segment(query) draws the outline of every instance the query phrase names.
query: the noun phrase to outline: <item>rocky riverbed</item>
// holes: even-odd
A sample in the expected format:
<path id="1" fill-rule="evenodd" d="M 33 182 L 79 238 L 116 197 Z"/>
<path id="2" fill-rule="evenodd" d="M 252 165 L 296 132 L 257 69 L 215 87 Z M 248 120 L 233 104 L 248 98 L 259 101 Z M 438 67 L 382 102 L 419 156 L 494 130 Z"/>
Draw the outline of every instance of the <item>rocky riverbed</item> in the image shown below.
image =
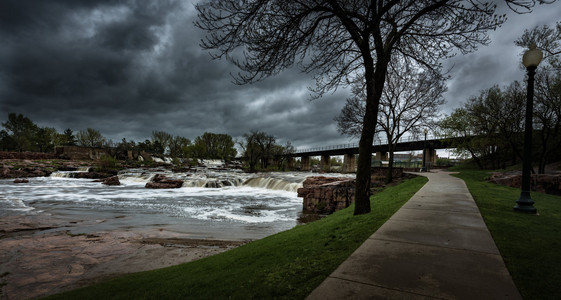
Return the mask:
<path id="1" fill-rule="evenodd" d="M 56 171 L 75 171 L 82 167 L 88 167 L 92 165 L 93 161 L 77 161 L 53 159 L 8 159 L 0 159 L 0 179 L 40 177 L 48 176 Z M 112 175 L 107 172 L 101 172 L 105 174 L 96 174 L 97 172 L 87 172 L 92 173 L 90 178 L 104 178 Z"/>
<path id="2" fill-rule="evenodd" d="M 197 239 L 187 239 L 163 229 L 150 232 L 126 231 L 106 231 L 84 234 L 70 234 L 72 228 L 89 225 L 83 223 L 92 221 L 69 221 L 47 216 L 9 216 L 0 219 L 0 275 L 1 299 L 25 299 L 41 297 L 91 284 L 112 277 L 128 273 L 150 270 L 192 261 L 222 252 L 241 245 L 248 241 L 232 241 Z M 93 222 L 103 222 L 106 220 L 97 220 Z"/>

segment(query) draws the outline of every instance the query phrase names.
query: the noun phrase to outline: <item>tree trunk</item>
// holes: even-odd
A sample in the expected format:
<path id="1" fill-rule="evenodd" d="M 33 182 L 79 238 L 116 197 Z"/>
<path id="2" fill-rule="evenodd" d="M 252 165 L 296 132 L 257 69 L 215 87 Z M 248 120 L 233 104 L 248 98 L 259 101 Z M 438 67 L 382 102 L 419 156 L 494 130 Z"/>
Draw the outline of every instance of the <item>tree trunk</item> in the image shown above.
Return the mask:
<path id="1" fill-rule="evenodd" d="M 476 163 L 480 169 L 484 169 L 484 168 L 481 161 L 475 154 L 472 150 L 472 149 L 467 148 L 470 153 L 472 157 L 472 158 Z"/>
<path id="2" fill-rule="evenodd" d="M 357 166 L 355 200 L 355 206 L 354 215 L 365 214 L 371 212 L 370 203 L 371 171 L 371 159 L 373 142 L 377 120 L 379 104 L 381 98 L 384 85 L 387 66 L 389 59 L 383 60 L 379 54 L 374 73 L 373 62 L 371 58 L 365 58 L 366 101 L 365 115 L 363 120 L 363 124 L 359 146 L 359 156 Z"/>
<path id="3" fill-rule="evenodd" d="M 392 182 L 393 180 L 393 166 L 394 154 L 393 143 L 388 138 L 388 149 L 389 155 L 388 168 L 385 182 L 388 183 Z"/>

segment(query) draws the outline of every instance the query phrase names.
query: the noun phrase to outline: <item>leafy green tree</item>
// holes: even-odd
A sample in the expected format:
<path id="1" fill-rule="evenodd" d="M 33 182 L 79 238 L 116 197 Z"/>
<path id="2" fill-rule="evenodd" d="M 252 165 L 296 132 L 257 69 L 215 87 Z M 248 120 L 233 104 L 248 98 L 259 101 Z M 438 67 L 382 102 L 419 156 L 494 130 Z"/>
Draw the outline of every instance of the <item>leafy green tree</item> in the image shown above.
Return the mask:
<path id="1" fill-rule="evenodd" d="M 154 147 L 153 148 L 154 153 L 163 155 L 165 154 L 169 154 L 168 150 L 171 142 L 173 139 L 173 135 L 163 131 L 153 131 L 152 134 L 152 140 L 151 140 Z"/>
<path id="2" fill-rule="evenodd" d="M 55 147 L 58 146 L 58 141 L 59 135 L 55 128 L 46 127 L 42 127 L 37 130 L 35 140 L 34 138 L 35 145 L 34 150 L 41 152 L 53 152 Z"/>
<path id="3" fill-rule="evenodd" d="M 40 128 L 28 118 L 21 114 L 10 113 L 6 122 L 2 124 L 6 130 L 13 141 L 15 148 L 14 150 L 21 152 L 22 151 L 33 151 L 35 144 L 34 140 L 38 130 Z"/>
<path id="4" fill-rule="evenodd" d="M 236 157 L 237 152 L 234 146 L 235 144 L 231 136 L 226 134 L 218 134 L 206 132 L 203 135 L 196 138 L 194 144 L 195 144 L 196 158 L 202 158 L 217 159 L 230 160 Z"/>
<path id="5" fill-rule="evenodd" d="M 5 151 L 14 151 L 17 147 L 15 142 L 11 136 L 10 136 L 6 130 L 1 130 L 0 133 L 0 150 Z"/>
<path id="6" fill-rule="evenodd" d="M 288 157 L 285 155 L 294 153 L 295 149 L 290 141 L 287 141 L 285 145 L 284 146 L 280 145 L 275 145 L 273 149 L 273 152 L 274 160 L 277 164 L 277 169 L 280 170 L 285 171 L 287 167 Z"/>
<path id="7" fill-rule="evenodd" d="M 474 161 L 478 166 L 480 168 L 484 168 L 480 158 L 479 148 L 475 146 L 480 143 L 475 142 L 471 142 L 478 137 L 473 119 L 469 113 L 465 108 L 459 108 L 439 122 L 440 134 L 442 138 L 454 138 L 451 146 L 456 149 L 456 154 L 462 155 L 464 151 L 469 153 Z"/>
<path id="8" fill-rule="evenodd" d="M 277 144 L 276 143 L 276 138 L 273 136 L 260 131 L 252 131 L 249 133 L 244 134 L 244 140 L 238 143 L 243 150 L 243 155 L 248 164 L 250 171 L 256 171 L 258 167 L 264 170 L 268 168 L 273 159 L 286 151 L 294 151 L 294 148 L 289 144 L 287 144 L 288 147 L 284 149 Z"/>
<path id="9" fill-rule="evenodd" d="M 62 145 L 69 146 L 75 146 L 77 143 L 76 137 L 74 135 L 73 131 L 69 128 L 68 128 L 64 131 L 62 141 Z"/>
<path id="10" fill-rule="evenodd" d="M 78 132 L 77 136 L 77 142 L 79 146 L 88 147 L 101 147 L 105 146 L 106 142 L 107 142 L 100 132 L 96 130 L 91 128 L 87 128 L 86 130 L 82 130 Z"/>
<path id="11" fill-rule="evenodd" d="M 183 158 L 184 156 L 184 148 L 189 146 L 190 144 L 191 146 L 191 141 L 188 139 L 184 137 L 179 136 L 175 136 L 170 142 L 169 147 L 169 153 L 172 158 Z"/>
<path id="12" fill-rule="evenodd" d="M 239 142 L 240 147 L 243 149 L 243 154 L 244 158 L 248 165 L 249 169 L 251 172 L 255 171 L 261 157 L 260 149 L 256 140 L 256 132 L 252 132 L 248 134 L 244 134 L 244 140 Z"/>
<path id="13" fill-rule="evenodd" d="M 340 158 L 336 157 L 332 157 L 330 160 L 330 165 L 333 166 L 341 166 L 343 165 L 343 161 Z"/>
<path id="14" fill-rule="evenodd" d="M 156 147 L 154 146 L 151 140 L 146 139 L 144 142 L 139 142 L 136 147 L 139 151 L 142 151 L 150 153 L 159 153 L 153 149 Z"/>
<path id="15" fill-rule="evenodd" d="M 522 158 L 521 152 L 523 140 L 524 122 L 524 105 L 527 94 L 521 84 L 515 81 L 504 89 L 495 86 L 481 91 L 479 95 L 469 98 L 462 108 L 457 109 L 440 123 L 444 137 L 462 137 L 463 139 L 457 140 L 455 147 L 461 151 L 468 151 L 480 168 L 504 168 L 510 159 L 512 165 Z"/>
<path id="16" fill-rule="evenodd" d="M 116 144 L 114 148 L 112 150 L 112 156 L 117 159 L 123 160 L 127 160 L 128 158 L 128 151 L 132 151 L 137 150 L 137 146 L 135 142 L 133 140 L 127 141 L 124 137 L 120 142 Z"/>

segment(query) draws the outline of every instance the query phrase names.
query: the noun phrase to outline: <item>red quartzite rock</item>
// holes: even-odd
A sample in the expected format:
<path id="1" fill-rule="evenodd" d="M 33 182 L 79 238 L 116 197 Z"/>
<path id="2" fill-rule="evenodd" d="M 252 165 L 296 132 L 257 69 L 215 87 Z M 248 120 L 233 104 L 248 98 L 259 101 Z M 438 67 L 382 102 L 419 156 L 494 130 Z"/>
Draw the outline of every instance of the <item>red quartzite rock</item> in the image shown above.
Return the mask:
<path id="1" fill-rule="evenodd" d="M 303 211 L 309 213 L 329 214 L 347 207 L 354 201 L 355 192 L 354 181 L 348 178 L 342 178 L 317 176 L 315 177 L 308 177 L 303 184 L 303 188 L 298 188 L 298 196 L 303 198 Z"/>
<path id="2" fill-rule="evenodd" d="M 535 174 L 531 176 L 531 190 L 543 193 L 551 194 L 556 195 L 561 195 L 561 174 Z M 521 172 L 506 172 L 504 173 L 493 173 L 488 180 L 493 183 L 516 188 L 521 188 L 522 181 L 522 177 Z"/>
<path id="3" fill-rule="evenodd" d="M 107 185 L 120 185 L 120 182 L 118 176 L 111 176 L 113 177 L 109 177 L 102 180 L 102 184 Z"/>
<path id="4" fill-rule="evenodd" d="M 30 181 L 27 179 L 16 179 L 12 182 L 15 183 L 27 183 Z"/>
<path id="5" fill-rule="evenodd" d="M 160 189 L 177 188 L 181 188 L 183 184 L 183 180 L 176 180 L 168 178 L 166 176 L 159 174 L 158 174 L 154 176 L 154 177 L 151 182 L 146 183 L 145 187 L 147 188 Z"/>

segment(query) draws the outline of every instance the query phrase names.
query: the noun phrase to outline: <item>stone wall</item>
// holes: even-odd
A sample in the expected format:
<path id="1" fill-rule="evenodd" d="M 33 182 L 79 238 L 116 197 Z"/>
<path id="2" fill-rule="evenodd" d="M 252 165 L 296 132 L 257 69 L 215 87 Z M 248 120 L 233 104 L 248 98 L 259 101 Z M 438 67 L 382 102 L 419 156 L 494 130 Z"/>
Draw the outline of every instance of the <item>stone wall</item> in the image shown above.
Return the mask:
<path id="1" fill-rule="evenodd" d="M 77 160 L 98 160 L 102 157 L 109 154 L 108 149 L 104 148 L 96 148 L 73 146 L 63 146 L 61 147 L 56 147 L 55 152 L 57 157 L 66 159 Z"/>
<path id="2" fill-rule="evenodd" d="M 355 184 L 353 179 L 345 178 L 316 176 L 314 177 L 309 177 L 303 182 L 303 187 L 298 189 L 298 196 L 303 198 L 303 211 L 306 213 L 330 214 L 336 211 L 346 208 L 354 201 L 355 189 Z"/>

